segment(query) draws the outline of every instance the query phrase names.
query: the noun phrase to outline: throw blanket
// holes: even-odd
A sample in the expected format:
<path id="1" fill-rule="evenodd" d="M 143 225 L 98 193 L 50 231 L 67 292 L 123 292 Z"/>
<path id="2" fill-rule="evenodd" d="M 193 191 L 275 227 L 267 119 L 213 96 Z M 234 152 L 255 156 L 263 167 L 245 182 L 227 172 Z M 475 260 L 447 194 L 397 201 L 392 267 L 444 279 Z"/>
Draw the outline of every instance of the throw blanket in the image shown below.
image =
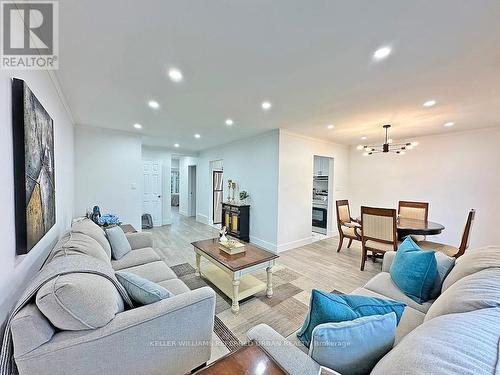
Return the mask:
<path id="1" fill-rule="evenodd" d="M 31 281 L 8 318 L 5 328 L 0 357 L 0 375 L 8 375 L 17 374 L 17 369 L 15 366 L 13 356 L 13 346 L 11 330 L 11 323 L 13 318 L 36 294 L 39 289 L 47 282 L 60 275 L 75 273 L 90 273 L 99 275 L 105 277 L 113 283 L 119 292 L 124 301 L 128 306 L 134 307 L 127 293 L 115 277 L 114 272 L 110 265 L 98 259 L 85 255 L 72 255 L 70 256 L 60 257 L 56 258 L 42 268 Z"/>

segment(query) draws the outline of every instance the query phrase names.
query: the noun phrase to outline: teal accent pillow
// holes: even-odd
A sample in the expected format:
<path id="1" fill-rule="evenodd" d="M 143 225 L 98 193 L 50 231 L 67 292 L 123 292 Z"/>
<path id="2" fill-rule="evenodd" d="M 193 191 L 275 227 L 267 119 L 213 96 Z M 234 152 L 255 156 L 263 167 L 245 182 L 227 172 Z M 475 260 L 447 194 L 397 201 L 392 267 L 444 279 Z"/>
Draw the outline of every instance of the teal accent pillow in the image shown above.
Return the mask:
<path id="1" fill-rule="evenodd" d="M 298 339 L 308 348 L 310 345 L 313 329 L 320 324 L 354 320 L 363 316 L 382 315 L 392 312 L 396 314 L 398 324 L 404 311 L 406 305 L 402 302 L 358 295 L 343 295 L 321 291 L 313 289 L 311 293 L 309 312 L 302 327 L 297 334 Z"/>
<path id="2" fill-rule="evenodd" d="M 395 339 L 397 323 L 397 318 L 395 312 L 384 315 L 377 315 L 367 316 L 344 322 L 321 324 L 315 327 L 312 333 L 312 339 L 309 354 L 320 365 L 334 370 L 343 375 L 368 375 L 381 358 L 392 349 Z"/>
<path id="3" fill-rule="evenodd" d="M 126 236 L 121 227 L 116 226 L 109 228 L 105 229 L 106 234 L 111 246 L 112 257 L 117 260 L 121 258 L 131 251 L 131 246 Z"/>
<path id="4" fill-rule="evenodd" d="M 117 279 L 127 292 L 131 299 L 135 302 L 144 305 L 151 304 L 170 297 L 173 295 L 168 290 L 157 284 L 141 277 L 135 274 L 123 271 L 117 271 L 115 274 Z"/>
<path id="5" fill-rule="evenodd" d="M 410 236 L 407 236 L 398 249 L 390 268 L 390 275 L 395 284 L 411 299 L 420 304 L 431 299 L 433 290 L 437 275 L 437 263 L 434 250 L 424 251 L 414 242 Z"/>

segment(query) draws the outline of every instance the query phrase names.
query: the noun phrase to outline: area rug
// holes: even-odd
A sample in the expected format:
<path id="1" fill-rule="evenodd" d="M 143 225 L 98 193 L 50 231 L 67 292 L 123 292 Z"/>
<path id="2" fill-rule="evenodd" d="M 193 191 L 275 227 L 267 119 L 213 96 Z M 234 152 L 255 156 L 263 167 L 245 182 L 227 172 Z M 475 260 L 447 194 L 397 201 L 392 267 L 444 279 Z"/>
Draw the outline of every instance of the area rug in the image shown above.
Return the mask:
<path id="1" fill-rule="evenodd" d="M 307 304 L 310 294 L 310 281 L 298 273 L 282 265 L 275 265 L 273 275 L 273 288 L 274 294 L 272 298 L 268 298 L 263 291 L 240 302 L 240 312 L 234 315 L 231 311 L 231 300 L 206 278 L 196 276 L 194 267 L 187 263 L 182 263 L 171 268 L 177 276 L 192 290 L 205 286 L 210 286 L 216 293 L 216 301 L 214 331 L 218 337 L 230 351 L 234 351 L 247 341 L 246 334 L 249 329 L 261 323 L 267 324 L 285 337 L 289 336 L 301 327 L 308 310 Z M 252 274 L 261 281 L 266 282 L 266 271 Z"/>

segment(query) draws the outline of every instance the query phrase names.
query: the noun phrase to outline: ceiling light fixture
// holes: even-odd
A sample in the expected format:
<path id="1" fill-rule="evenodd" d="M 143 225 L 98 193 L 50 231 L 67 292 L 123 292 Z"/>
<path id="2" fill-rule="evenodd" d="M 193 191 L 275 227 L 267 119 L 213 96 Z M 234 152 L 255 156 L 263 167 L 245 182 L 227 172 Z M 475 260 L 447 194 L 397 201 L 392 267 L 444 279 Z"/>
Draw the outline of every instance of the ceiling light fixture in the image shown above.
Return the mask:
<path id="1" fill-rule="evenodd" d="M 361 140 L 367 140 L 367 136 L 363 136 L 362 135 Z"/>
<path id="2" fill-rule="evenodd" d="M 392 51 L 393 50 L 389 47 L 387 46 L 377 49 L 373 54 L 373 59 L 376 60 L 380 60 L 384 59 L 390 55 Z"/>
<path id="3" fill-rule="evenodd" d="M 225 124 L 228 126 L 232 126 L 234 122 L 233 121 L 232 119 L 228 118 L 227 120 L 226 118 Z"/>
<path id="4" fill-rule="evenodd" d="M 327 125 L 327 128 L 330 129 L 334 129 L 335 127 L 335 125 L 331 124 Z"/>
<path id="5" fill-rule="evenodd" d="M 148 106 L 153 109 L 158 109 L 160 106 L 158 102 L 156 101 L 152 100 L 148 102 Z"/>
<path id="6" fill-rule="evenodd" d="M 387 153 L 391 152 L 402 155 L 405 154 L 406 150 L 410 150 L 417 146 L 418 142 L 393 143 L 392 139 L 388 138 L 388 130 L 392 125 L 387 124 L 382 126 L 385 130 L 385 134 L 384 143 L 381 145 L 366 145 L 356 148 L 359 150 L 364 150 L 363 155 L 366 156 L 378 153 Z"/>
<path id="7" fill-rule="evenodd" d="M 269 101 L 266 101 L 262 102 L 261 106 L 263 110 L 269 110 L 272 106 L 272 105 Z"/>
<path id="8" fill-rule="evenodd" d="M 431 107 L 435 105 L 436 105 L 437 102 L 434 100 L 429 100 L 423 103 L 424 108 L 425 107 Z"/>
<path id="9" fill-rule="evenodd" d="M 181 71 L 175 68 L 170 68 L 168 72 L 168 74 L 170 78 L 172 81 L 177 83 L 182 81 L 183 79 L 183 75 Z"/>
<path id="10" fill-rule="evenodd" d="M 135 123 L 134 125 L 133 123 L 133 127 L 136 129 L 141 129 L 142 127 L 142 125 L 138 123 Z"/>
<path id="11" fill-rule="evenodd" d="M 177 143 L 175 143 L 174 146 L 175 148 L 179 148 L 181 146 Z"/>
<path id="12" fill-rule="evenodd" d="M 451 127 L 455 125 L 454 122 L 447 122 L 442 126 L 447 127 Z"/>
<path id="13" fill-rule="evenodd" d="M 198 139 L 201 138 L 201 135 L 197 133 L 198 134 L 194 134 L 194 137 Z"/>

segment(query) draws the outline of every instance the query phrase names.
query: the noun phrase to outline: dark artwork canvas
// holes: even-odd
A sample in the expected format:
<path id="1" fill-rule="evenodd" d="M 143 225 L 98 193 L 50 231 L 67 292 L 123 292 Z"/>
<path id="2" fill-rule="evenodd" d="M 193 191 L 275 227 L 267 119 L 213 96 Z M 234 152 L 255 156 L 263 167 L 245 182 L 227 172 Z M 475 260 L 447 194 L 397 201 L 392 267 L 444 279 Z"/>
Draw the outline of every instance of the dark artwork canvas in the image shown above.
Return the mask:
<path id="1" fill-rule="evenodd" d="M 24 81 L 14 78 L 12 86 L 13 126 L 14 156 L 15 209 L 16 219 L 16 242 L 17 254 L 24 254 L 30 251 L 50 229 L 56 223 L 55 190 L 54 152 L 54 143 L 53 120 Z"/>

